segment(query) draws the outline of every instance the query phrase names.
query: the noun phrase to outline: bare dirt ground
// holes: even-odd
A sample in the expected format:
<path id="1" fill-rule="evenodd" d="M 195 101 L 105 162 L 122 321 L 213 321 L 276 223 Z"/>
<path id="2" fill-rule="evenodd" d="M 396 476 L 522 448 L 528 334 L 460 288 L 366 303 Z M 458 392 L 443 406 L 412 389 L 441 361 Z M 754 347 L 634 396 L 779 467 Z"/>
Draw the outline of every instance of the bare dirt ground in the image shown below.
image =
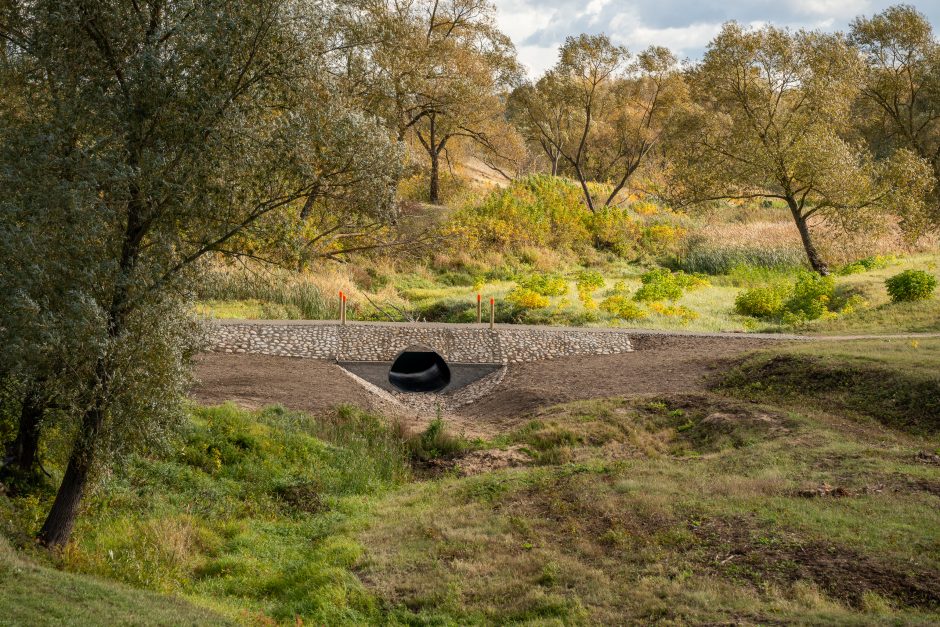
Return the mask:
<path id="1" fill-rule="evenodd" d="M 617 396 L 682 393 L 703 391 L 706 377 L 736 355 L 779 342 L 763 338 L 652 334 L 635 338 L 636 351 L 628 354 L 573 357 L 511 365 L 501 385 L 489 395 L 446 416 L 451 428 L 468 436 L 490 437 L 519 425 L 533 412 L 541 408 L 570 401 Z M 388 405 L 347 376 L 338 365 L 324 361 L 270 356 L 206 354 L 199 357 L 196 372 L 199 382 L 192 391 L 193 398 L 200 403 L 215 404 L 230 401 L 245 407 L 254 408 L 277 403 L 289 408 L 321 414 L 344 402 L 382 411 L 414 428 L 421 428 L 435 416 Z"/>

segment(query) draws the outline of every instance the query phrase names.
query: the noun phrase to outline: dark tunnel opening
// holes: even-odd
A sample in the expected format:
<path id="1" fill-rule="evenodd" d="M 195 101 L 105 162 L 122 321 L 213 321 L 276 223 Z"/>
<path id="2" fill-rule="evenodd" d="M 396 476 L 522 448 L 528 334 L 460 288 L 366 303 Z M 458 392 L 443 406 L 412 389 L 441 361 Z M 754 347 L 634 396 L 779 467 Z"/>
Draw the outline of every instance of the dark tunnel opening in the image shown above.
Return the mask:
<path id="1" fill-rule="evenodd" d="M 451 373 L 446 361 L 436 352 L 426 347 L 410 347 L 398 355 L 390 368 L 388 377 L 389 381 L 396 389 L 407 392 L 437 392 L 447 387 L 451 380 Z"/>

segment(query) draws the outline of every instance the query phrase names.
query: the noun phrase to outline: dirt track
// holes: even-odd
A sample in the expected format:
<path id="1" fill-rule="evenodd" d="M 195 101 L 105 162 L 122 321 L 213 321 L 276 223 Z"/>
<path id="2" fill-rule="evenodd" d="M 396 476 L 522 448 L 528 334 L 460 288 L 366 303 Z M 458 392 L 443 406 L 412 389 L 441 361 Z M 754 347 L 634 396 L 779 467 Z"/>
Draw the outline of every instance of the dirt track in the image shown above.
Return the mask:
<path id="1" fill-rule="evenodd" d="M 469 435 L 492 435 L 518 424 L 530 413 L 539 408 L 569 401 L 614 396 L 701 391 L 705 377 L 729 358 L 780 341 L 743 337 L 738 338 L 695 336 L 648 335 L 637 337 L 635 353 L 574 357 L 512 365 L 499 387 L 491 394 L 447 417 L 454 428 Z M 254 408 L 276 403 L 317 414 L 344 403 L 382 410 L 419 427 L 433 417 L 388 407 L 345 374 L 337 365 L 324 361 L 270 356 L 205 354 L 199 357 L 196 372 L 199 383 L 191 394 L 197 401 L 210 404 L 232 401 L 240 405 Z"/>

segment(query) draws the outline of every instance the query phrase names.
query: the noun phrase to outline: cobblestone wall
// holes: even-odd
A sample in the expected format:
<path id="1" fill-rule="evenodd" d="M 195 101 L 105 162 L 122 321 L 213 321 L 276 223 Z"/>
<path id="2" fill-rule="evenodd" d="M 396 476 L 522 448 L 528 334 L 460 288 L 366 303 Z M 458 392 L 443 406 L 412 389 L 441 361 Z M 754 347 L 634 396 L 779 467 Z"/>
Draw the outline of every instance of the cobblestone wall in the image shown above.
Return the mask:
<path id="1" fill-rule="evenodd" d="M 209 351 L 226 353 L 246 353 L 353 361 L 391 361 L 404 349 L 417 345 L 432 348 L 449 361 L 460 363 L 513 363 L 575 355 L 623 353 L 633 350 L 628 334 L 623 331 L 604 329 L 577 329 L 499 325 L 493 331 L 485 326 L 462 324 L 408 324 L 352 323 L 342 326 L 335 323 L 304 321 L 218 321 L 213 324 Z"/>

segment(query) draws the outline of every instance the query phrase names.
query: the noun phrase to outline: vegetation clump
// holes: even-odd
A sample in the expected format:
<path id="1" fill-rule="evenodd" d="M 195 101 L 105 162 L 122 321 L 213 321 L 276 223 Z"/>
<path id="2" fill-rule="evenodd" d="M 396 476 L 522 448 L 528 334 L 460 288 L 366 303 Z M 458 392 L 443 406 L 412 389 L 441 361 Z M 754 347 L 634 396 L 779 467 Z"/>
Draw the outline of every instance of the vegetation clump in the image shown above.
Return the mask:
<path id="1" fill-rule="evenodd" d="M 889 295 L 893 303 L 904 302 L 910 302 L 930 299 L 937 285 L 936 277 L 925 271 L 912 269 L 904 271 L 887 279 L 885 283 Z"/>

